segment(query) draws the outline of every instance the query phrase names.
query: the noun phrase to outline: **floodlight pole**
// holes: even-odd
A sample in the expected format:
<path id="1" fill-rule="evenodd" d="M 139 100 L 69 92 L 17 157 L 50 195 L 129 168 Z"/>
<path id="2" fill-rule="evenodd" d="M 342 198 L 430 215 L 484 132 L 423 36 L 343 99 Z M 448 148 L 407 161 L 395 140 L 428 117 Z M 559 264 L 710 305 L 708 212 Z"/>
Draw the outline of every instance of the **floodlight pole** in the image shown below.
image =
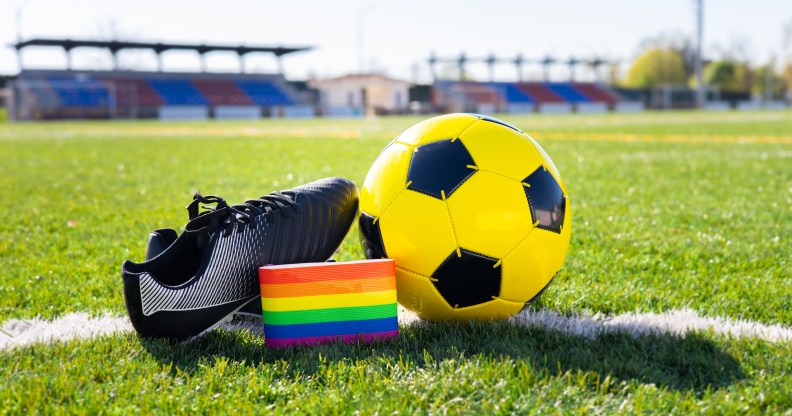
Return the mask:
<path id="1" fill-rule="evenodd" d="M 703 108 L 705 103 L 705 87 L 703 81 L 702 67 L 703 65 L 702 49 L 703 39 L 703 0 L 696 0 L 696 44 L 695 67 L 695 73 L 697 85 L 696 94 L 696 104 L 698 108 Z"/>
<path id="2" fill-rule="evenodd" d="M 358 70 L 360 74 L 364 73 L 365 62 L 364 51 L 364 19 L 367 12 L 373 8 L 373 4 L 370 3 L 365 5 L 359 10 L 358 15 L 358 19 L 357 23 L 358 29 Z"/>
<path id="3" fill-rule="evenodd" d="M 550 62 L 546 60 L 546 61 L 543 62 L 543 81 L 545 82 L 549 82 L 549 74 L 551 62 Z"/>
<path id="4" fill-rule="evenodd" d="M 522 55 L 523 54 L 517 54 L 517 55 L 513 61 L 516 67 L 517 71 L 517 76 L 518 82 L 522 82 L 523 80 L 523 69 L 524 59 Z"/>
<path id="5" fill-rule="evenodd" d="M 29 4 L 31 0 L 24 0 L 16 7 L 16 38 L 18 43 L 22 41 L 22 31 L 21 26 L 22 14 L 25 7 Z"/>
<path id="6" fill-rule="evenodd" d="M 768 63 L 765 73 L 764 86 L 764 93 L 762 99 L 763 102 L 766 106 L 773 98 L 773 89 L 774 83 L 772 78 L 774 74 L 773 73 L 775 69 L 775 56 L 773 56 Z"/>
<path id="7" fill-rule="evenodd" d="M 207 61 L 206 57 L 206 53 L 199 53 L 201 64 L 201 71 L 204 73 L 206 73 L 208 69 Z"/>
<path id="8" fill-rule="evenodd" d="M 21 29 L 22 14 L 25 7 L 29 4 L 31 0 L 23 0 L 17 7 L 15 11 L 16 40 L 18 44 L 22 42 L 22 27 Z M 16 48 L 19 70 L 21 71 L 23 67 L 21 49 Z"/>
<path id="9" fill-rule="evenodd" d="M 494 73 L 495 65 L 498 61 L 495 55 L 493 54 L 489 54 L 491 55 L 486 58 L 485 59 L 485 63 L 487 64 L 488 68 L 489 76 L 489 80 L 490 82 L 494 82 Z"/>
<path id="10" fill-rule="evenodd" d="M 429 67 L 431 75 L 432 81 L 434 84 L 437 80 L 437 76 L 435 68 L 435 64 L 437 63 L 437 59 L 436 55 L 434 51 L 432 51 L 428 60 Z"/>
<path id="11" fill-rule="evenodd" d="M 26 1 L 16 8 L 15 22 L 16 30 L 16 37 L 17 43 L 21 42 L 22 35 L 21 34 L 21 23 L 20 25 L 21 19 L 23 6 L 21 6 L 27 3 Z"/>

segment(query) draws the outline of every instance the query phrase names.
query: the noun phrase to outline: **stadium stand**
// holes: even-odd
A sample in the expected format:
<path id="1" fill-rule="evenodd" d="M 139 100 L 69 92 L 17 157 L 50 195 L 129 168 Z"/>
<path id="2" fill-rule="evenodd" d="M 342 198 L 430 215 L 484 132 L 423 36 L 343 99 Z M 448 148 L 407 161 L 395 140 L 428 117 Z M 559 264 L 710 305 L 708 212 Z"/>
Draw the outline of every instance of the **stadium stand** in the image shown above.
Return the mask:
<path id="1" fill-rule="evenodd" d="M 220 74 L 198 73 L 173 73 L 118 71 L 80 71 L 26 70 L 21 73 L 17 81 L 20 111 L 29 118 L 44 119 L 81 116 L 144 118 L 157 117 L 164 113 L 158 110 L 162 107 L 201 107 L 214 108 L 223 107 L 222 113 L 228 115 L 253 113 L 283 115 L 292 114 L 283 107 L 300 106 L 301 112 L 305 112 L 304 107 L 314 105 L 305 94 L 292 87 L 280 74 Z M 233 106 L 260 107 L 259 111 L 234 111 Z M 171 110 L 165 113 L 179 114 L 185 111 Z M 272 111 L 276 106 L 279 111 Z"/>
<path id="2" fill-rule="evenodd" d="M 281 105 L 292 105 L 296 102 L 289 97 L 279 88 L 272 82 L 265 80 L 239 80 L 235 83 L 249 96 L 253 103 L 264 106 Z"/>
<path id="3" fill-rule="evenodd" d="M 492 87 L 492 84 L 473 82 L 460 82 L 458 83 L 454 83 L 453 87 L 456 91 L 465 95 L 465 97 L 473 101 L 478 104 L 500 104 L 506 102 L 506 97 L 497 89 Z"/>
<path id="4" fill-rule="evenodd" d="M 527 109 L 546 108 L 552 112 L 568 112 L 574 105 L 589 110 L 611 108 L 622 100 L 620 96 L 603 85 L 594 83 L 530 82 L 494 82 L 480 83 L 467 81 L 463 82 L 443 81 L 435 83 L 435 105 L 457 111 L 479 111 L 483 109 L 500 111 L 523 112 Z"/>
<path id="5" fill-rule="evenodd" d="M 566 102 L 575 104 L 573 103 L 589 102 L 590 100 L 585 96 L 575 89 L 571 84 L 567 83 L 551 83 L 549 82 L 544 85 L 552 91 L 563 98 Z"/>
<path id="6" fill-rule="evenodd" d="M 288 117 L 293 114 L 314 114 L 315 100 L 312 93 L 299 85 L 291 85 L 283 76 L 283 56 L 312 49 L 307 47 L 146 42 L 138 41 L 47 38 L 35 38 L 17 42 L 13 46 L 19 54 L 24 48 L 57 47 L 63 49 L 67 57 L 67 70 L 47 70 L 23 68 L 4 95 L 10 97 L 10 113 L 14 119 L 101 118 L 205 118 L 213 115 L 223 118 L 250 118 L 264 114 Z M 162 58 L 157 60 L 157 72 L 118 70 L 117 52 L 128 49 L 147 50 L 154 52 L 159 59 L 163 53 L 175 50 L 192 51 L 200 55 L 204 69 L 206 53 L 218 51 L 238 54 L 241 73 L 180 73 L 162 72 Z M 109 51 L 113 58 L 113 71 L 85 71 L 72 69 L 71 51 L 77 48 L 90 48 Z M 278 65 L 278 74 L 257 74 L 245 73 L 245 57 L 250 54 L 268 54 L 274 56 Z"/>
<path id="7" fill-rule="evenodd" d="M 533 97 L 519 89 L 517 85 L 512 83 L 489 83 L 497 90 L 498 90 L 508 103 L 519 104 L 535 104 L 537 101 Z"/>
<path id="8" fill-rule="evenodd" d="M 215 106 L 226 105 L 232 106 L 237 105 L 249 105 L 253 104 L 251 97 L 241 90 L 237 84 L 231 80 L 197 79 L 192 82 L 199 92 L 208 100 L 210 104 Z"/>
<path id="9" fill-rule="evenodd" d="M 104 78 L 99 78 L 100 81 L 116 86 L 116 101 L 118 105 L 126 106 L 137 105 L 148 107 L 149 106 L 158 106 L 164 104 L 163 100 L 160 96 L 144 78 L 131 78 L 117 77 L 112 79 Z"/>
<path id="10" fill-rule="evenodd" d="M 433 98 L 436 100 L 434 104 L 448 112 L 479 112 L 483 113 L 494 112 L 501 108 L 506 104 L 506 100 L 502 93 L 497 89 L 493 87 L 494 83 L 483 83 L 468 81 L 457 82 L 451 81 L 441 81 L 434 84 L 434 89 L 435 93 Z"/>
<path id="11" fill-rule="evenodd" d="M 604 87 L 594 83 L 572 83 L 571 86 L 577 91 L 585 96 L 590 102 L 601 103 L 605 103 L 609 105 L 613 105 L 620 101 L 620 97 L 615 93 Z"/>
<path id="12" fill-rule="evenodd" d="M 208 101 L 191 83 L 189 79 L 149 79 L 148 82 L 162 98 L 166 105 L 209 105 Z"/>
<path id="13" fill-rule="evenodd" d="M 60 103 L 60 99 L 57 92 L 54 88 L 37 88 L 37 84 L 26 84 L 21 87 L 19 96 L 25 97 L 27 102 L 29 102 L 34 106 L 45 108 L 52 108 L 58 106 Z"/>
<path id="14" fill-rule="evenodd" d="M 48 81 L 57 95 L 62 105 L 68 107 L 92 107 L 107 106 L 111 101 L 110 93 L 105 85 L 94 80 L 80 80 L 56 78 L 50 78 Z"/>
<path id="15" fill-rule="evenodd" d="M 532 97 L 538 104 L 553 103 L 563 103 L 565 102 L 564 98 L 557 94 L 542 83 L 534 82 L 528 82 L 524 83 L 518 83 L 514 85 L 524 93 Z"/>

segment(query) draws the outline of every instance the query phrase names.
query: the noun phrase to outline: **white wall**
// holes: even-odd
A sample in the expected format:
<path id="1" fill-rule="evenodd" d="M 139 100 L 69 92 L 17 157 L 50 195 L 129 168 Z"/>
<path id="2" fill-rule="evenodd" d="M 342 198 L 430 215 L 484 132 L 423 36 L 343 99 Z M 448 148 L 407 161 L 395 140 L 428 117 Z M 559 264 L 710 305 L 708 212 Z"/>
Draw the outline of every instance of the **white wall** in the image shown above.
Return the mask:
<path id="1" fill-rule="evenodd" d="M 529 114 L 534 112 L 536 108 L 536 104 L 527 104 L 516 103 L 507 105 L 507 113 L 514 114 Z"/>
<path id="2" fill-rule="evenodd" d="M 607 112 L 608 108 L 606 103 L 591 102 L 587 103 L 578 103 L 576 107 L 577 113 L 603 113 Z"/>
<path id="3" fill-rule="evenodd" d="M 166 106 L 168 105 L 158 107 L 158 118 L 162 120 L 206 120 L 209 116 L 209 110 L 208 106 L 192 106 L 188 105 L 182 106 Z"/>
<path id="4" fill-rule="evenodd" d="M 214 114 L 216 119 L 257 119 L 261 118 L 262 112 L 261 108 L 257 106 L 233 105 L 219 105 L 214 108 Z"/>
<path id="5" fill-rule="evenodd" d="M 630 113 L 641 112 L 645 110 L 644 104 L 642 102 L 632 101 L 620 101 L 615 104 L 614 111 L 620 113 Z"/>
<path id="6" fill-rule="evenodd" d="M 407 110 L 409 103 L 409 84 L 373 78 L 352 78 L 347 80 L 343 79 L 330 82 L 319 82 L 316 86 L 321 92 L 321 103 L 324 108 L 350 108 L 363 109 L 363 89 L 366 89 L 366 96 L 369 109 L 382 108 L 388 110 Z"/>
<path id="7" fill-rule="evenodd" d="M 545 114 L 567 114 L 572 112 L 572 105 L 568 103 L 545 103 L 539 105 L 539 112 Z"/>

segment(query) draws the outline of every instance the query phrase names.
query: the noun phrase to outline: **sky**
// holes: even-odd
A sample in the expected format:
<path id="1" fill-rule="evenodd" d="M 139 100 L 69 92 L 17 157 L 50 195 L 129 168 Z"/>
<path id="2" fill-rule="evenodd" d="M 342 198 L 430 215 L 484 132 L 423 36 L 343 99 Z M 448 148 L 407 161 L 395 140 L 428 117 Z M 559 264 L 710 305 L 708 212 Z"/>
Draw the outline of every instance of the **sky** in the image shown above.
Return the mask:
<path id="1" fill-rule="evenodd" d="M 429 78 L 427 59 L 433 51 L 440 57 L 455 57 L 463 52 L 470 57 L 498 56 L 511 59 L 519 52 L 527 58 L 540 58 L 548 54 L 564 60 L 571 56 L 583 59 L 602 57 L 619 62 L 623 71 L 635 57 L 643 39 L 669 34 L 694 37 L 695 29 L 695 0 L 399 0 L 312 0 L 269 1 L 265 0 L 227 0 L 223 2 L 196 0 L 0 0 L 0 74 L 15 74 L 19 69 L 15 52 L 10 46 L 21 32 L 22 38 L 61 38 L 261 45 L 266 46 L 311 46 L 315 49 L 288 56 L 283 61 L 288 79 L 324 78 L 355 72 L 377 71 L 405 80 L 426 82 Z M 704 57 L 717 58 L 729 50 L 756 64 L 764 64 L 773 57 L 792 56 L 792 45 L 784 45 L 784 25 L 792 26 L 792 0 L 704 0 Z M 25 67 L 65 69 L 65 52 L 56 48 L 30 48 L 22 54 Z M 72 52 L 74 67 L 82 69 L 110 69 L 110 52 L 79 48 Z M 165 71 L 199 71 L 201 62 L 194 52 L 171 51 L 163 55 Z M 120 64 L 129 68 L 154 70 L 157 62 L 153 52 L 129 51 L 120 53 Z M 236 54 L 219 52 L 206 55 L 209 72 L 232 72 L 240 70 Z M 256 54 L 246 57 L 249 71 L 274 72 L 277 67 L 274 57 Z M 517 77 L 513 64 L 501 64 L 495 70 L 496 79 L 513 80 Z M 474 78 L 487 79 L 486 65 L 471 63 L 467 68 Z M 536 65 L 525 67 L 526 76 L 538 78 L 542 69 Z M 560 65 L 553 69 L 552 78 L 566 77 L 566 68 Z M 451 64 L 438 65 L 438 72 L 452 72 Z M 594 76 L 581 68 L 578 78 Z"/>

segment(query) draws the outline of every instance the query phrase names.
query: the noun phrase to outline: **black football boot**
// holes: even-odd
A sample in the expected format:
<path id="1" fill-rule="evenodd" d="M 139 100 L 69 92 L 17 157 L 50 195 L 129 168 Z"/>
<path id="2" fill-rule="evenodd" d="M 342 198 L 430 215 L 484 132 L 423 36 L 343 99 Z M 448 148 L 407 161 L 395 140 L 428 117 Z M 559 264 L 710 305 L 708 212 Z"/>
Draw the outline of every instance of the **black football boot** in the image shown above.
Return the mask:
<path id="1" fill-rule="evenodd" d="M 341 178 L 328 178 L 287 190 L 274 193 L 230 207 L 221 197 L 196 194 L 188 208 L 190 220 L 181 236 L 171 229 L 156 230 L 150 234 L 145 263 L 125 261 L 121 267 L 127 308 L 133 326 L 141 336 L 184 340 L 207 332 L 241 310 L 261 316 L 261 309 L 258 268 L 264 265 L 325 261 L 337 250 L 355 219 L 358 207 L 358 190 L 352 182 Z M 214 208 L 199 213 L 200 204 L 217 204 Z"/>

